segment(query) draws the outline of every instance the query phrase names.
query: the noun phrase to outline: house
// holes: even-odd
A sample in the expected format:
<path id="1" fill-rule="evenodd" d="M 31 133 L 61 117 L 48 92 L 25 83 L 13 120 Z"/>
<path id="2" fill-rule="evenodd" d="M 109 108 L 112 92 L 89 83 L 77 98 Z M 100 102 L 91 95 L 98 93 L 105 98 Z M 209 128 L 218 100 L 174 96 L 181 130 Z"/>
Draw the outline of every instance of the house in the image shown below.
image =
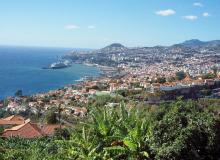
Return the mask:
<path id="1" fill-rule="evenodd" d="M 17 107 L 19 107 L 19 104 L 15 102 L 9 102 L 8 106 L 7 107 L 6 106 L 7 110 L 13 111 L 12 112 L 16 110 Z"/>
<path id="2" fill-rule="evenodd" d="M 25 120 L 23 117 L 14 115 L 3 119 L 0 119 L 0 125 L 5 125 L 9 126 L 13 125 L 12 127 L 8 128 L 3 131 L 1 136 L 5 138 L 16 136 L 24 138 L 34 138 L 46 136 L 50 136 L 54 133 L 55 129 L 62 127 L 60 128 L 63 128 L 64 127 L 58 124 L 53 125 L 43 124 L 34 123 L 30 121 L 30 119 Z"/>
<path id="3" fill-rule="evenodd" d="M 140 82 L 140 86 L 146 88 L 148 88 L 152 85 L 150 83 L 146 82 Z"/>
<path id="4" fill-rule="evenodd" d="M 183 85 L 184 84 L 189 85 L 190 84 L 191 85 L 193 81 L 188 73 L 185 78 L 181 81 Z"/>
<path id="5" fill-rule="evenodd" d="M 29 102 L 28 106 L 31 107 L 36 107 L 37 106 L 37 102 Z"/>
<path id="6" fill-rule="evenodd" d="M 214 85 L 215 83 L 216 82 L 212 79 L 205 79 L 205 84 L 210 85 Z"/>
<path id="7" fill-rule="evenodd" d="M 11 137 L 16 136 L 24 138 L 30 138 L 41 137 L 42 135 L 40 128 L 37 127 L 36 124 L 32 124 L 29 119 L 27 120 L 26 120 L 24 124 L 18 125 L 8 129 L 5 129 L 2 134 L 2 137 L 6 137 L 7 138 Z"/>
<path id="8" fill-rule="evenodd" d="M 87 109 L 83 107 L 82 108 L 78 107 L 74 107 L 72 110 L 72 113 L 76 116 L 80 117 L 84 117 L 87 113 Z"/>
<path id="9" fill-rule="evenodd" d="M 0 102 L 0 107 L 1 109 L 4 105 L 4 104 Z"/>
<path id="10" fill-rule="evenodd" d="M 118 85 L 116 84 L 118 83 L 112 83 L 108 84 L 110 85 L 110 90 L 109 88 L 110 92 L 115 92 L 113 91 L 117 90 Z"/>
<path id="11" fill-rule="evenodd" d="M 91 95 L 95 95 L 97 91 L 98 90 L 93 89 L 89 89 L 89 94 Z"/>
<path id="12" fill-rule="evenodd" d="M 204 85 L 204 80 L 203 82 L 202 78 L 198 78 L 198 79 L 193 81 L 192 84 L 193 85 L 201 86 Z"/>
<path id="13" fill-rule="evenodd" d="M 150 93 L 154 93 L 154 92 L 159 90 L 160 88 L 160 84 L 158 83 L 153 83 L 152 85 L 151 83 L 150 92 Z"/>

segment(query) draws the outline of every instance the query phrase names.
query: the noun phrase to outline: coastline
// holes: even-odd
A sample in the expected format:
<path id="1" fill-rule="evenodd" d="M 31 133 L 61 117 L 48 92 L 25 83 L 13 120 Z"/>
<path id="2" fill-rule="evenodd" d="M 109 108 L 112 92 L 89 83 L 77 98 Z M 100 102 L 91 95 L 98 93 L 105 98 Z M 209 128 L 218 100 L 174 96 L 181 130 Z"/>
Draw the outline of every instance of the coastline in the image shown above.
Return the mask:
<path id="1" fill-rule="evenodd" d="M 69 86 L 78 85 L 87 81 L 91 81 L 100 79 L 106 77 L 111 77 L 115 74 L 118 73 L 117 68 L 115 67 L 104 66 L 96 64 L 84 63 L 71 63 L 74 64 L 79 64 L 84 66 L 93 67 L 97 69 L 98 73 L 98 75 L 86 75 L 79 78 L 80 79 L 73 80 L 73 82 L 71 83 L 64 84 L 63 86 L 51 89 L 49 89 L 45 91 L 36 92 L 31 94 L 25 94 L 22 96 L 26 97 L 30 97 L 39 94 L 44 94 L 48 93 L 52 91 L 60 90 L 64 88 Z M 4 98 L 0 99 L 0 101 L 3 101 L 9 97 L 16 97 L 13 95 L 9 95 Z M 18 88 L 17 90 L 19 90 Z"/>
<path id="2" fill-rule="evenodd" d="M 86 66 L 95 68 L 97 69 L 97 73 L 94 75 L 84 75 L 79 77 L 79 79 L 72 80 L 72 81 L 73 82 L 64 84 L 61 86 L 53 88 L 40 91 L 34 92 L 30 94 L 25 94 L 22 96 L 29 97 L 30 97 L 37 94 L 44 94 L 52 91 L 59 90 L 68 86 L 75 85 L 76 85 L 85 81 L 89 79 L 94 79 L 101 78 L 102 76 L 101 70 L 97 67 L 93 65 L 94 66 L 90 66 L 82 63 L 78 64 L 76 63 L 74 63 L 72 64 Z M 0 97 L 0 101 L 3 101 L 9 97 L 16 97 L 13 95 L 6 95 L 2 97 Z M 16 88 L 18 89 L 14 90 L 14 93 L 18 90 L 21 88 Z M 61 70 L 63 69 L 58 69 Z M 22 88 L 21 90 L 23 91 Z"/>
<path id="3" fill-rule="evenodd" d="M 45 94 L 50 92 L 53 91 L 59 90 L 69 86 L 78 85 L 80 85 L 80 83 L 83 83 L 87 81 L 92 81 L 100 79 L 106 77 L 111 76 L 107 74 L 106 71 L 114 71 L 114 72 L 118 69 L 114 67 L 112 67 L 99 65 L 97 64 L 81 63 L 72 63 L 74 64 L 78 64 L 87 66 L 91 67 L 95 67 L 98 71 L 98 75 L 96 76 L 83 76 L 79 79 L 78 80 L 74 80 L 74 83 L 65 84 L 64 86 L 54 89 L 49 90 L 45 92 L 40 92 L 30 95 L 24 95 L 27 96 L 33 96 L 39 94 Z"/>

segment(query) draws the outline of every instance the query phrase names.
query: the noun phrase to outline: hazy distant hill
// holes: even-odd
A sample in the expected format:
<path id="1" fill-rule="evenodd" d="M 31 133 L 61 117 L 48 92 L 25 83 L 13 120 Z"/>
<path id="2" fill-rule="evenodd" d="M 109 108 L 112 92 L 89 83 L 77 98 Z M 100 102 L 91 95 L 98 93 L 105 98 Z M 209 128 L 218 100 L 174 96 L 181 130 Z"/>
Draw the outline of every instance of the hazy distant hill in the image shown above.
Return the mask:
<path id="1" fill-rule="evenodd" d="M 74 51 L 69 55 L 74 54 L 72 55 L 83 54 L 116 54 L 118 53 L 133 54 L 131 53 L 136 54 L 134 53 L 141 54 L 160 53 L 161 51 L 161 54 L 166 53 L 174 54 L 179 53 L 196 53 L 201 51 L 202 50 L 210 51 L 215 52 L 219 52 L 220 50 L 220 40 L 206 41 L 201 41 L 197 39 L 190 39 L 192 40 L 183 41 L 185 42 L 179 44 L 175 44 L 171 46 L 165 46 L 145 47 L 140 47 L 132 48 L 126 47 L 123 45 L 119 43 L 114 43 L 101 49 L 89 51 Z"/>
<path id="2" fill-rule="evenodd" d="M 193 40 L 188 40 L 180 44 L 187 47 L 195 48 L 204 47 L 216 47 L 220 45 L 220 40 L 206 41 L 201 41 L 197 39 L 191 39 Z"/>
<path id="3" fill-rule="evenodd" d="M 78 63 L 93 63 L 102 65 L 115 66 L 118 64 L 126 62 L 127 63 L 136 61 L 138 58 L 140 62 L 141 60 L 139 59 L 145 60 L 146 63 L 150 63 L 163 61 L 164 58 L 168 55 L 172 55 L 177 57 L 179 56 L 186 57 L 190 57 L 196 54 L 206 55 L 210 56 L 214 56 L 220 54 L 220 40 L 207 41 L 207 42 L 202 41 L 195 39 L 191 39 L 193 40 L 188 40 L 182 43 L 176 44 L 169 46 L 142 47 L 129 48 L 119 43 L 114 43 L 110 45 L 103 48 L 97 50 L 83 51 L 74 51 L 66 55 L 65 58 L 67 58 L 73 60 L 73 62 Z"/>
<path id="4" fill-rule="evenodd" d="M 119 43 L 114 43 L 110 45 L 98 50 L 94 51 L 96 53 L 114 53 L 123 52 L 128 50 L 128 48 Z"/>

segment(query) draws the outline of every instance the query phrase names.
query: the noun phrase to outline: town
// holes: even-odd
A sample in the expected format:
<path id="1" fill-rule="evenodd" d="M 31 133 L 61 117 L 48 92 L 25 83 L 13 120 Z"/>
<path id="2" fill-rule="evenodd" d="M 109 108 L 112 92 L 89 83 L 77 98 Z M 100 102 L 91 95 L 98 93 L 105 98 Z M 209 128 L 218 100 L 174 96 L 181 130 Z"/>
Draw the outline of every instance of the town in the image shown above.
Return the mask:
<path id="1" fill-rule="evenodd" d="M 0 42 L 0 160 L 220 160 L 220 20 L 220 9 L 219 0 L 190 0 L 186 1 L 174 0 L 170 1 L 160 0 L 61 0 L 39 0 L 35 1 L 25 0 L 17 1 L 1 1 Z"/>
<path id="2" fill-rule="evenodd" d="M 175 45 L 171 47 L 137 48 L 128 49 L 120 44 L 113 44 L 103 49 L 87 53 L 78 53 L 76 58 L 76 52 L 64 56 L 76 63 L 82 63 L 96 66 L 103 72 L 99 77 L 87 78 L 75 84 L 70 84 L 59 89 L 50 91 L 46 93 L 40 93 L 29 96 L 22 95 L 22 91 L 18 91 L 14 97 L 8 97 L 0 102 L 1 112 L 5 115 L 21 115 L 39 123 L 45 122 L 45 118 L 47 114 L 54 114 L 56 118 L 54 123 L 59 123 L 66 126 L 72 126 L 76 123 L 78 119 L 82 119 L 87 116 L 90 108 L 97 102 L 100 97 L 107 99 L 104 105 L 110 107 L 117 107 L 122 100 L 128 104 L 135 103 L 136 106 L 141 103 L 151 105 L 167 102 L 174 100 L 181 96 L 185 99 L 220 98 L 220 84 L 219 59 L 220 61 L 219 45 L 216 41 L 203 44 L 198 46 L 193 44 L 195 40 L 192 40 L 180 45 Z M 7 127 L 3 127 L 3 137 L 11 129 Z M 22 117 L 23 124 L 30 123 L 30 120 L 25 120 Z M 8 125 L 8 120 L 6 124 L 2 123 L 1 125 Z M 21 123 L 13 125 L 23 125 Z M 15 136 L 19 134 L 13 132 Z M 55 125 L 54 128 L 60 128 Z M 1 122 L 5 122 L 4 118 Z M 12 126 L 12 129 L 17 126 Z"/>

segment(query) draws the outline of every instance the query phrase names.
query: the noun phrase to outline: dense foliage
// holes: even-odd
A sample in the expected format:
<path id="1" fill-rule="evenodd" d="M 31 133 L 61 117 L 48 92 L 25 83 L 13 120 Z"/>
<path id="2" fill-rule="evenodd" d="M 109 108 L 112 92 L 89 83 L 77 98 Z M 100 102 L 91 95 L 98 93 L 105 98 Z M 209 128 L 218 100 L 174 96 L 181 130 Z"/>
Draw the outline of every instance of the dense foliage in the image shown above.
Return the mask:
<path id="1" fill-rule="evenodd" d="M 216 77 L 216 75 L 212 73 L 208 73 L 204 75 L 201 77 L 204 79 L 212 79 Z"/>
<path id="2" fill-rule="evenodd" d="M 186 73 L 183 71 L 178 71 L 180 72 L 176 72 L 176 79 L 178 80 L 182 80 L 186 77 Z"/>
<path id="3" fill-rule="evenodd" d="M 44 159 L 89 159 L 113 159 L 147 159 L 218 159 L 220 156 L 220 124 L 218 112 L 218 102 L 214 101 L 205 101 L 207 100 L 195 101 L 190 100 L 186 101 L 179 99 L 175 102 L 158 106 L 143 106 L 129 107 L 122 103 L 119 107 L 115 108 L 100 106 L 101 102 L 96 106 L 91 107 L 88 117 L 80 122 L 70 131 L 65 130 L 57 132 L 54 137 L 29 140 L 17 138 L 13 138 L 5 140 L 0 140 L 0 159 L 6 160 L 25 159 L 41 160 Z"/>

